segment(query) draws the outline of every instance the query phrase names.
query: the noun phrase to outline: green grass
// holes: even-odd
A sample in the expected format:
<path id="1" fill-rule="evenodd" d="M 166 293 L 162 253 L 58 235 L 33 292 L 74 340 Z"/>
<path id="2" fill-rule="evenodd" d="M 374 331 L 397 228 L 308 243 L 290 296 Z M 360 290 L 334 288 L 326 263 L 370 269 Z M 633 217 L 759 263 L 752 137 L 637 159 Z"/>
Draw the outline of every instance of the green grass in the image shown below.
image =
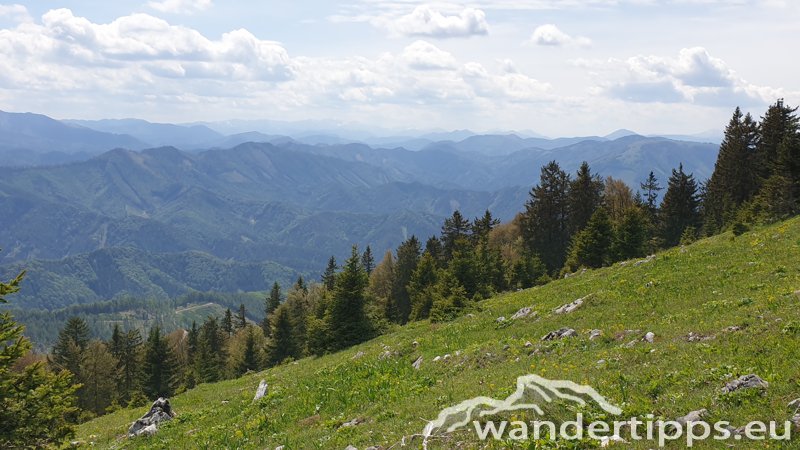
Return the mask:
<path id="1" fill-rule="evenodd" d="M 632 262 L 578 275 L 529 290 L 501 295 L 477 305 L 472 314 L 447 324 L 414 323 L 349 350 L 319 358 L 309 358 L 235 380 L 200 386 L 171 400 L 179 417 L 163 427 L 154 438 L 121 439 L 130 423 L 146 409 L 122 410 L 81 425 L 78 438 L 102 448 L 234 448 L 341 449 L 350 444 L 362 449 L 372 445 L 391 446 L 419 432 L 441 409 L 479 395 L 501 398 L 513 393 L 516 377 L 531 374 L 589 384 L 613 403 L 623 406 L 625 417 L 651 413 L 669 420 L 701 408 L 709 409 L 711 421 L 726 420 L 739 427 L 753 420 L 788 420 L 787 402 L 800 397 L 800 261 L 800 218 L 750 232 L 736 238 L 728 233 L 658 254 L 654 261 L 636 266 Z M 719 391 L 727 380 L 753 372 L 771 383 L 764 396 L 746 392 L 723 395 Z M 580 337 L 549 343 L 540 342 L 541 336 L 564 325 L 578 330 Z M 436 446 L 449 449 L 466 440 L 465 448 L 477 447 L 473 431 L 460 432 Z M 523 306 L 533 306 L 539 317 L 498 325 L 496 317 L 509 317 Z M 568 315 L 552 315 L 553 308 L 594 293 L 582 308 Z M 702 443 L 695 448 L 760 448 L 761 442 Z M 255 405 L 250 401 L 261 378 L 269 382 L 269 395 Z M 650 331 L 656 334 L 655 344 L 624 345 Z M 688 343 L 686 336 L 691 332 L 716 336 L 711 340 Z M 358 417 L 366 422 L 353 428 L 339 428 L 340 424 Z M 589 341 L 588 331 L 596 328 L 604 331 L 604 338 Z M 432 362 L 434 356 L 461 353 L 444 362 Z M 652 448 L 653 443 L 629 444 L 623 448 Z M 418 356 L 425 358 L 419 371 L 410 366 Z M 380 359 L 386 345 L 398 355 Z M 726 326 L 743 326 L 740 332 L 725 332 Z M 797 438 L 781 448 L 800 448 Z M 410 448 L 420 447 L 420 440 L 413 440 Z M 628 330 L 641 330 L 620 338 Z M 491 443 L 497 448 L 513 444 Z"/>

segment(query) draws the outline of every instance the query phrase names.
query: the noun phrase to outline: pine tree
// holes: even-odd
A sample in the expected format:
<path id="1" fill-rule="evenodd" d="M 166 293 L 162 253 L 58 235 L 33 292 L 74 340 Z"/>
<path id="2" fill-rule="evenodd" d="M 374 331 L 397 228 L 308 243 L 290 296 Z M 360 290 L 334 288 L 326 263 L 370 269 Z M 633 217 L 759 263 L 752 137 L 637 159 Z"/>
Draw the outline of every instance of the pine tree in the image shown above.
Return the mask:
<path id="1" fill-rule="evenodd" d="M 470 235 L 471 228 L 470 223 L 466 218 L 464 218 L 460 211 L 456 209 L 450 218 L 445 219 L 442 229 L 441 238 L 444 259 L 448 262 L 454 252 L 458 250 L 467 242 Z"/>
<path id="2" fill-rule="evenodd" d="M 457 278 L 447 270 L 442 270 L 439 275 L 437 282 L 434 287 L 430 290 L 431 302 L 430 318 L 431 322 L 440 322 L 452 320 L 457 317 L 462 310 L 468 305 L 468 298 L 464 287 L 460 285 Z"/>
<path id="3" fill-rule="evenodd" d="M 229 337 L 233 332 L 233 319 L 231 309 L 227 308 L 222 320 L 222 329 Z"/>
<path id="4" fill-rule="evenodd" d="M 364 309 L 366 287 L 368 282 L 367 277 L 360 262 L 360 258 L 356 246 L 353 246 L 351 257 L 346 261 L 341 273 L 337 275 L 336 284 L 331 302 L 325 319 L 330 335 L 331 350 L 340 350 L 369 339 L 372 335 L 372 328 Z"/>
<path id="5" fill-rule="evenodd" d="M 271 337 L 267 345 L 267 351 L 268 365 L 273 366 L 281 363 L 287 358 L 300 353 L 294 340 L 294 335 L 292 327 L 292 323 L 288 309 L 287 304 L 283 304 L 275 310 L 274 314 L 270 317 Z"/>
<path id="6" fill-rule="evenodd" d="M 335 287 L 336 277 L 336 273 L 338 269 L 335 257 L 331 256 L 326 267 L 325 271 L 322 276 L 322 283 L 329 291 L 333 291 Z"/>
<path id="7" fill-rule="evenodd" d="M 68 370 L 77 377 L 80 373 L 80 367 L 82 360 L 84 351 L 88 345 L 90 333 L 88 326 L 82 318 L 78 317 L 73 317 L 68 320 L 63 329 L 59 332 L 59 336 L 52 353 L 52 362 L 56 368 Z"/>
<path id="8" fill-rule="evenodd" d="M 592 268 L 599 268 L 611 262 L 611 248 L 614 236 L 612 224 L 605 208 L 602 207 L 597 209 L 584 229 L 575 236 L 570 249 L 570 253 L 565 268 L 571 272 L 581 267 Z"/>
<path id="9" fill-rule="evenodd" d="M 238 312 L 235 326 L 237 330 L 244 329 L 247 325 L 246 310 L 245 305 L 241 302 Z"/>
<path id="10" fill-rule="evenodd" d="M 554 160 L 541 168 L 540 183 L 532 189 L 523 214 L 521 231 L 528 252 L 532 254 L 538 254 L 550 273 L 560 269 L 564 264 L 570 237 L 568 224 L 568 205 L 569 177 Z"/>
<path id="11" fill-rule="evenodd" d="M 394 282 L 392 288 L 391 302 L 388 306 L 389 310 L 389 318 L 396 323 L 404 324 L 408 321 L 411 311 L 411 303 L 409 294 L 407 288 L 409 282 L 418 263 L 420 255 L 420 244 L 415 236 L 411 236 L 408 240 L 404 241 L 397 249 L 397 258 L 394 268 Z"/>
<path id="12" fill-rule="evenodd" d="M 138 330 L 134 329 L 122 333 L 116 325 L 110 345 L 109 350 L 115 361 L 116 369 L 118 374 L 117 393 L 117 398 L 122 405 L 127 405 L 133 396 L 139 390 L 140 368 L 141 370 L 139 351 L 142 343 L 142 339 Z"/>
<path id="13" fill-rule="evenodd" d="M 194 360 L 195 370 L 199 381 L 206 382 L 214 382 L 223 379 L 224 375 L 224 363 L 226 359 L 223 336 L 226 332 L 220 328 L 215 317 L 211 316 L 202 324 L 199 330 L 197 349 Z"/>
<path id="14" fill-rule="evenodd" d="M 368 244 L 361 258 L 362 264 L 367 275 L 371 275 L 372 272 L 375 267 L 375 261 L 371 249 Z"/>
<path id="15" fill-rule="evenodd" d="M 513 265 L 511 272 L 509 283 L 512 287 L 519 289 L 524 289 L 532 287 L 539 284 L 543 284 L 549 280 L 547 269 L 538 256 L 525 251 L 517 261 Z"/>
<path id="16" fill-rule="evenodd" d="M 725 135 L 720 147 L 714 170 L 706 186 L 703 203 L 704 209 L 704 227 L 707 234 L 713 234 L 718 232 L 733 221 L 741 205 L 752 198 L 757 191 L 759 182 L 758 178 L 756 146 L 758 139 L 758 126 L 748 113 L 745 117 L 737 107 L 725 131 Z"/>
<path id="17" fill-rule="evenodd" d="M 46 370 L 42 363 L 34 363 L 19 371 L 11 370 L 31 348 L 30 342 L 23 337 L 23 328 L 14 321 L 10 313 L 3 311 L 0 315 L 0 406 L 0 448 L 48 448 L 61 446 L 65 440 L 74 435 L 74 429 L 69 419 L 78 411 L 75 405 L 75 387 L 72 383 L 72 373 L 65 371 L 55 374 Z M 23 274 L 8 282 L 0 282 L 0 304 L 7 304 L 5 297 L 18 291 Z"/>
<path id="18" fill-rule="evenodd" d="M 663 241 L 667 246 L 675 246 L 680 242 L 680 238 L 686 228 L 691 227 L 698 228 L 700 221 L 697 185 L 692 174 L 685 174 L 681 163 L 677 171 L 673 169 L 664 198 L 660 207 L 660 215 L 661 233 Z"/>
<path id="19" fill-rule="evenodd" d="M 569 220 L 569 228 L 570 234 L 576 233 L 584 228 L 598 207 L 602 204 L 604 184 L 601 178 L 597 175 L 591 173 L 588 163 L 584 161 L 578 170 L 575 178 L 570 183 L 568 198 Z"/>
<path id="20" fill-rule="evenodd" d="M 143 391 L 151 400 L 160 397 L 169 397 L 174 393 L 173 384 L 173 378 L 175 375 L 175 364 L 173 352 L 167 341 L 161 334 L 160 327 L 157 325 L 151 328 L 145 347 L 143 365 L 143 372 L 142 387 Z"/>
<path id="21" fill-rule="evenodd" d="M 444 254 L 441 241 L 437 236 L 431 236 L 426 242 L 424 250 L 432 256 L 438 267 L 440 267 L 444 261 Z"/>
<path id="22" fill-rule="evenodd" d="M 796 113 L 797 109 L 785 105 L 783 99 L 779 99 L 775 104 L 770 106 L 761 120 L 757 148 L 757 165 L 758 174 L 761 180 L 766 180 L 776 173 L 780 152 L 779 148 L 785 139 L 798 133 L 798 117 Z"/>

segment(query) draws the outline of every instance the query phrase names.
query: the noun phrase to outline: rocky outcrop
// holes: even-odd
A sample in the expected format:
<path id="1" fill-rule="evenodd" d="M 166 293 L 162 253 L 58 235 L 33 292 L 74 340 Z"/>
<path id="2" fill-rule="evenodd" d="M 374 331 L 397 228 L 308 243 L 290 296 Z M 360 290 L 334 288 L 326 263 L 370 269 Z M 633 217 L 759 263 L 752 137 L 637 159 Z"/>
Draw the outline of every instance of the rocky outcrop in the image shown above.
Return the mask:
<path id="1" fill-rule="evenodd" d="M 257 401 L 265 396 L 267 392 L 268 386 L 268 385 L 266 381 L 262 379 L 260 382 L 255 395 L 253 399 L 253 402 Z"/>
<path id="2" fill-rule="evenodd" d="M 534 317 L 537 313 L 530 307 L 523 307 L 515 313 L 515 314 L 511 316 L 511 320 L 523 319 L 524 318 L 530 317 Z"/>
<path id="3" fill-rule="evenodd" d="M 171 420 L 175 415 L 172 410 L 168 399 L 162 398 L 158 398 L 153 404 L 148 412 L 143 416 L 135 421 L 128 430 L 128 437 L 134 437 L 146 435 L 154 435 L 161 423 Z"/>
<path id="4" fill-rule="evenodd" d="M 565 314 L 570 313 L 581 307 L 584 303 L 591 295 L 591 294 L 584 297 L 577 299 L 574 301 L 561 306 L 552 311 L 556 314 Z"/>

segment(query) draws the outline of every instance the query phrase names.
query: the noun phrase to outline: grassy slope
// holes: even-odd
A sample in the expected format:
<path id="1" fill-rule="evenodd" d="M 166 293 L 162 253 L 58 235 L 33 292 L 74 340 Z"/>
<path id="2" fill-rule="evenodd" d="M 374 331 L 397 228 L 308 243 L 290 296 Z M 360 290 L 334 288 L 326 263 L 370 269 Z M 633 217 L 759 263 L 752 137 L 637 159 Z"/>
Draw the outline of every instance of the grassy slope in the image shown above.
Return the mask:
<path id="1" fill-rule="evenodd" d="M 480 304 L 475 314 L 447 324 L 414 323 L 347 351 L 320 358 L 310 358 L 236 380 L 201 386 L 172 400 L 180 417 L 162 428 L 156 437 L 126 441 L 118 438 L 144 409 L 120 411 L 80 426 L 79 438 L 102 447 L 195 448 L 273 448 L 281 443 L 292 449 L 390 446 L 406 436 L 421 432 L 427 419 L 434 419 L 441 409 L 479 395 L 502 398 L 513 392 L 516 377 L 530 373 L 589 384 L 614 403 L 623 405 L 625 415 L 653 413 L 671 419 L 702 407 L 710 410 L 712 420 L 729 420 L 737 427 L 751 420 L 788 420 L 787 402 L 800 396 L 800 336 L 783 333 L 785 326 L 800 323 L 800 255 L 800 219 L 746 233 L 734 240 L 730 233 L 659 254 L 654 261 L 637 266 L 630 264 L 588 272 L 538 288 L 499 296 Z M 720 395 L 720 389 L 731 377 L 754 372 L 771 383 L 766 395 Z M 494 320 L 532 304 L 540 318 L 516 321 L 502 328 Z M 541 336 L 563 325 L 577 329 L 581 337 L 553 343 L 540 343 Z M 591 293 L 595 294 L 580 310 L 561 316 L 550 313 L 556 307 Z M 250 402 L 260 378 L 268 380 L 270 393 L 260 404 Z M 623 345 L 649 331 L 656 333 L 655 344 L 639 343 L 628 349 Z M 703 342 L 686 342 L 688 332 L 716 335 L 715 339 Z M 339 424 L 359 416 L 368 422 L 353 428 L 337 429 Z M 434 357 L 459 350 L 462 354 L 445 362 L 431 362 Z M 399 352 L 399 356 L 379 360 L 384 344 Z M 590 341 L 586 333 L 593 328 L 603 329 L 605 338 Z M 541 352 L 530 357 L 524 342 L 529 341 Z M 410 365 L 420 355 L 425 358 L 420 371 Z M 724 328 L 734 325 L 744 326 L 742 331 L 725 333 Z M 615 337 L 626 330 L 642 330 L 638 334 Z M 755 443 L 738 443 L 736 448 L 756 448 Z M 366 355 L 352 359 L 360 351 Z"/>

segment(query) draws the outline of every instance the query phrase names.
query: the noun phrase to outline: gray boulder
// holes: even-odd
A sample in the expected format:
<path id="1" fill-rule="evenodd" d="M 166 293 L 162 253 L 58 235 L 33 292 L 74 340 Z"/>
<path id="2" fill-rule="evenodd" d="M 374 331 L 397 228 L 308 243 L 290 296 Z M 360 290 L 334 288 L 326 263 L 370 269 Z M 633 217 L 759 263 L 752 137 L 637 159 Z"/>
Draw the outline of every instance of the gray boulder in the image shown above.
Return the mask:
<path id="1" fill-rule="evenodd" d="M 561 306 L 552 311 L 556 314 L 565 314 L 570 313 L 581 307 L 584 303 L 591 295 L 591 294 L 584 297 L 577 299 L 574 301 Z"/>
<path id="2" fill-rule="evenodd" d="M 536 316 L 536 312 L 530 307 L 524 307 L 519 310 L 513 315 L 511 316 L 511 320 L 515 320 L 530 317 Z"/>
<path id="3" fill-rule="evenodd" d="M 149 411 L 143 416 L 135 421 L 130 427 L 128 431 L 129 438 L 145 435 L 151 435 L 155 434 L 159 425 L 163 422 L 171 420 L 175 415 L 172 410 L 168 399 L 162 398 L 158 398 L 152 405 Z"/>
<path id="4" fill-rule="evenodd" d="M 423 361 L 423 358 L 424 357 L 420 356 L 412 363 L 412 367 L 417 370 L 419 370 Z"/>
<path id="5" fill-rule="evenodd" d="M 579 334 L 573 329 L 564 327 L 564 328 L 559 329 L 551 332 L 541 338 L 542 341 L 551 341 L 571 337 L 575 337 Z"/>
<path id="6" fill-rule="evenodd" d="M 751 374 L 742 376 L 735 380 L 728 382 L 722 389 L 722 393 L 730 393 L 742 389 L 748 389 L 752 388 L 761 389 L 768 389 L 769 384 L 758 376 L 754 374 Z"/>
<path id="7" fill-rule="evenodd" d="M 594 329 L 589 332 L 589 338 L 590 340 L 594 340 L 599 338 L 602 337 L 603 333 L 602 330 L 596 329 Z"/>

